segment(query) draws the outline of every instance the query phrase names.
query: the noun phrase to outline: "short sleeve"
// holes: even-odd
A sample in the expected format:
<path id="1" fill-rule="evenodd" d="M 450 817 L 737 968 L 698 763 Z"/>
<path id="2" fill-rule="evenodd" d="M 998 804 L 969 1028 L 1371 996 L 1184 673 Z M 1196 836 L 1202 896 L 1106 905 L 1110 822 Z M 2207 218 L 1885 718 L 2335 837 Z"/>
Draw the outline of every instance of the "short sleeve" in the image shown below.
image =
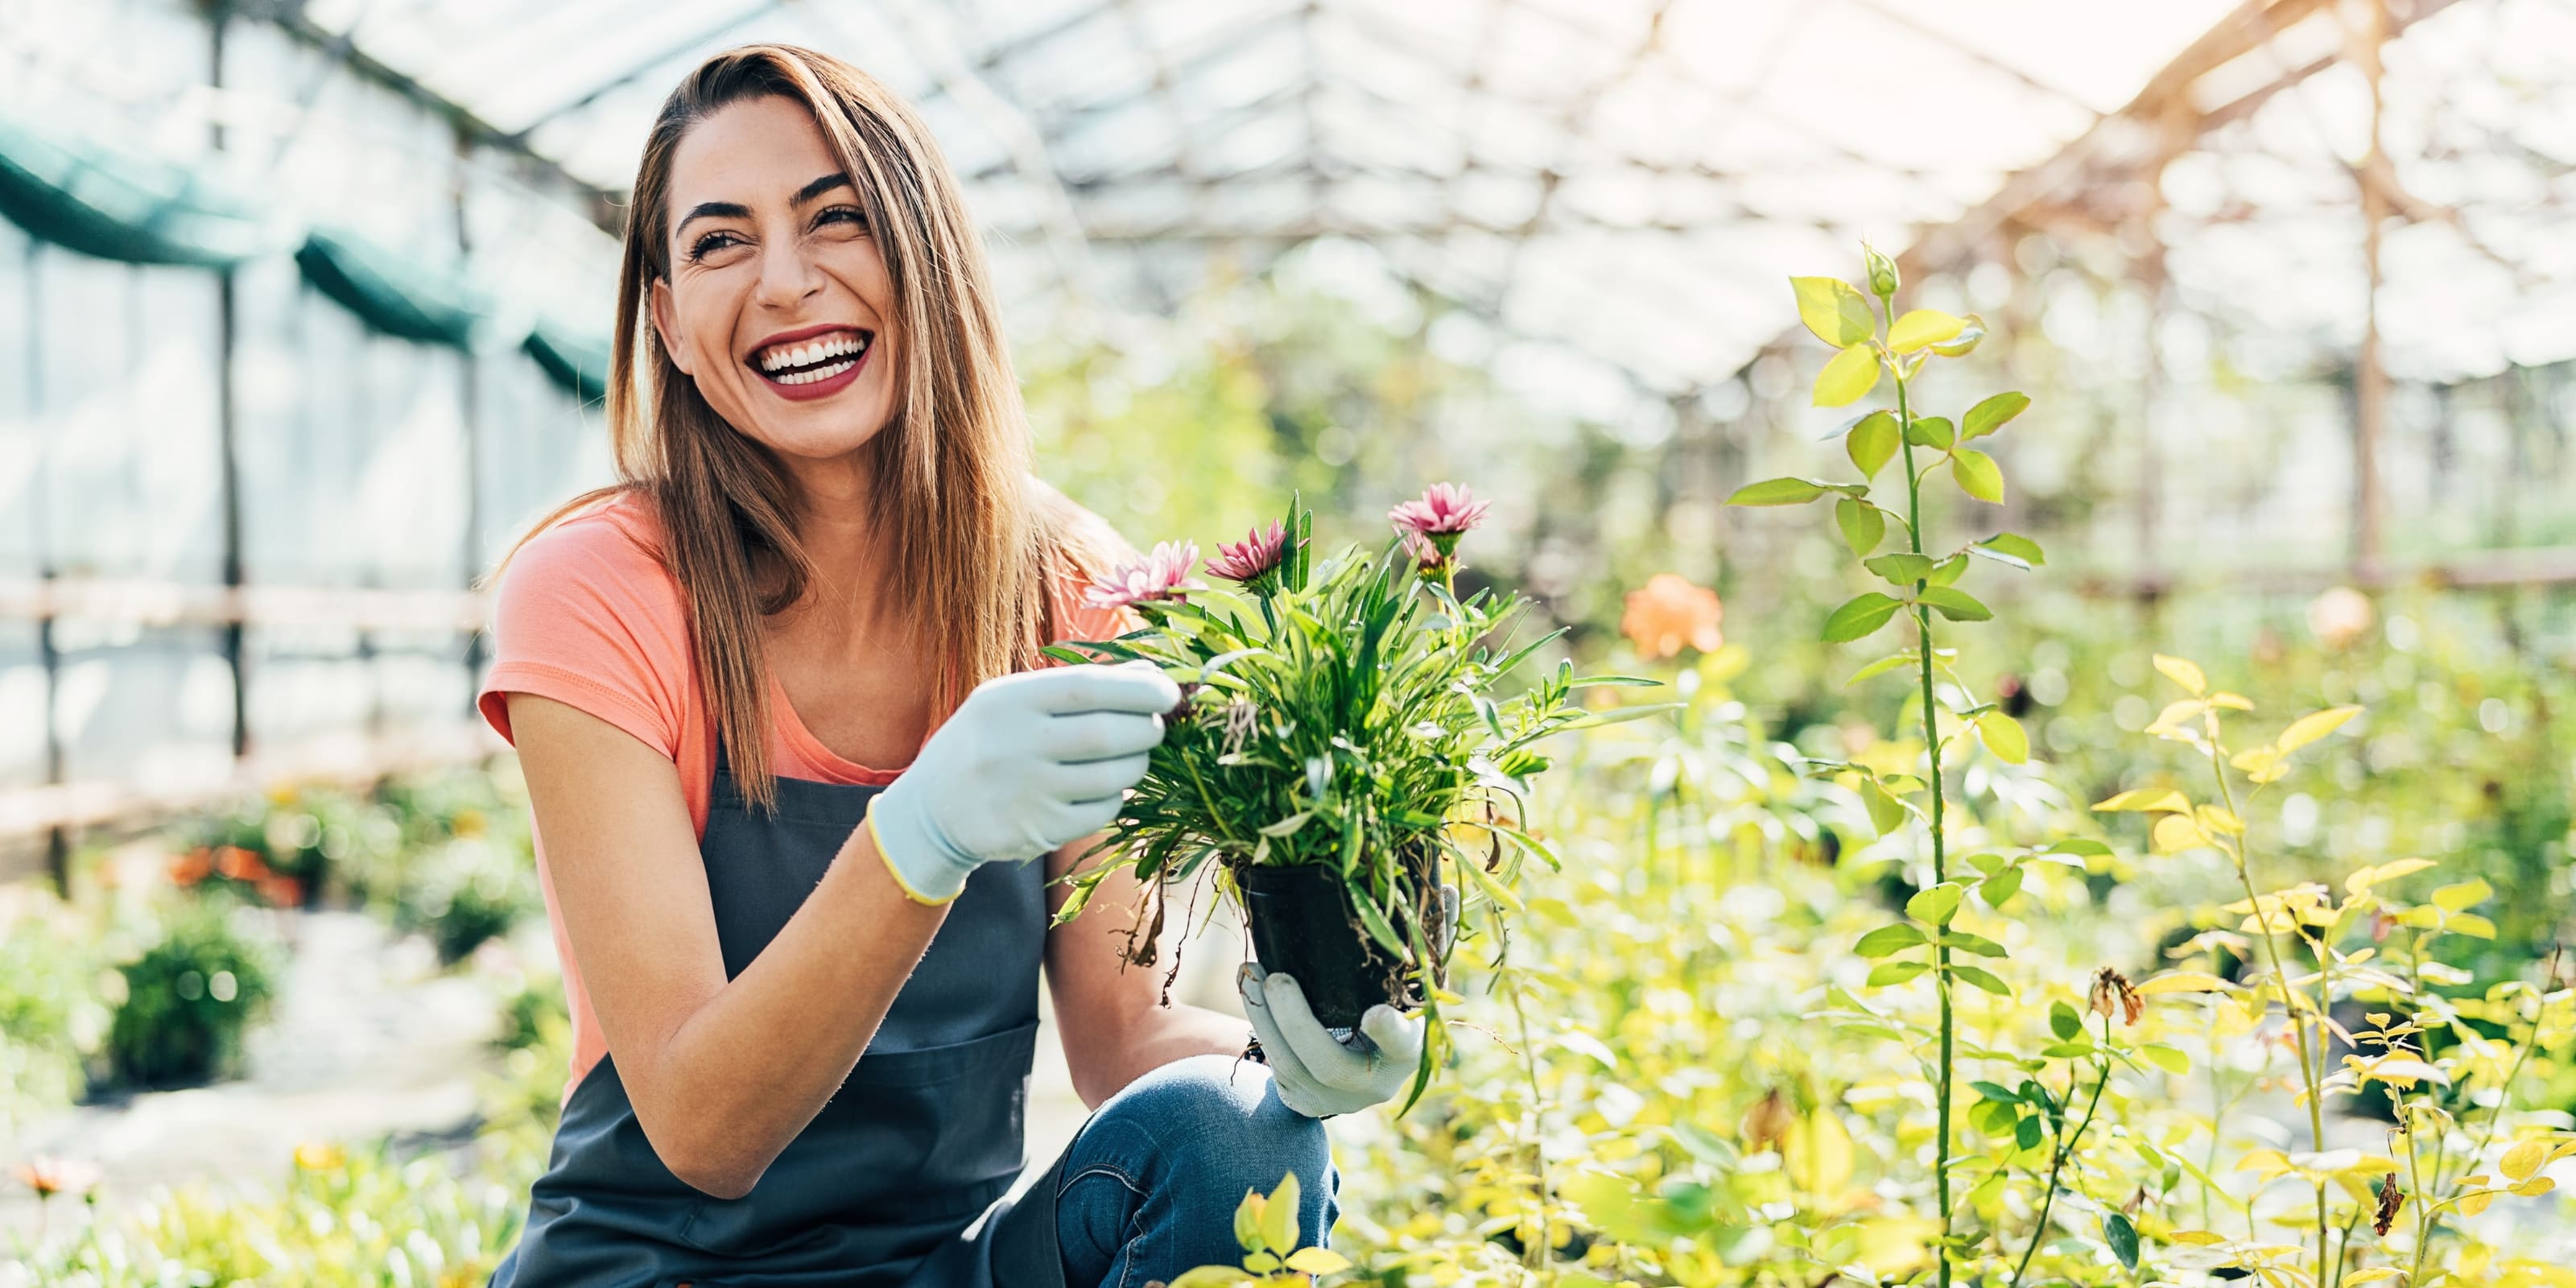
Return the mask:
<path id="1" fill-rule="evenodd" d="M 661 562 L 613 513 L 595 512 L 562 522 L 528 541 L 509 562 L 491 607 L 494 660 L 478 693 L 478 711 L 505 740 L 511 738 L 506 695 L 517 691 L 547 697 L 593 715 L 676 760 L 681 746 L 690 661 L 685 610 L 676 583 Z"/>

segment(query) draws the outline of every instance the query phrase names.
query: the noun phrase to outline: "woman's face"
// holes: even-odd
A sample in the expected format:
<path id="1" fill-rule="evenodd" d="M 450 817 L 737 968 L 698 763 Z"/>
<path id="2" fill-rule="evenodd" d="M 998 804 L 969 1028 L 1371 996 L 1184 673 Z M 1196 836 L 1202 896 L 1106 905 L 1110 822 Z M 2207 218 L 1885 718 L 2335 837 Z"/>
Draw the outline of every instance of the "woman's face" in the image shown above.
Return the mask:
<path id="1" fill-rule="evenodd" d="M 714 410 L 739 431 L 790 458 L 821 460 L 844 457 L 884 428 L 894 409 L 895 314 L 891 281 L 854 189 L 806 107 L 789 99 L 763 96 L 724 107 L 686 133 L 673 155 L 669 193 L 669 275 L 652 286 L 652 316 L 667 351 Z"/>

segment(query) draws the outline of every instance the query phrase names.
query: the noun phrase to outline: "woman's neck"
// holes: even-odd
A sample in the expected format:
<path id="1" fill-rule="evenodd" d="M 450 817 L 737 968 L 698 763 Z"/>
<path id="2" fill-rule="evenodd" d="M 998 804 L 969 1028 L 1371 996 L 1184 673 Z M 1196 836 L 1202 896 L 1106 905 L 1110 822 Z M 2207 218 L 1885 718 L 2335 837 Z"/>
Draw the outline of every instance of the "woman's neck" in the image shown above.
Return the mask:
<path id="1" fill-rule="evenodd" d="M 840 461 L 790 463 L 797 489 L 797 533 L 813 572 L 804 600 L 780 616 L 795 619 L 800 631 L 819 628 L 823 635 L 856 643 L 892 629 L 892 608 L 884 591 L 888 571 L 883 559 L 887 545 L 877 534 L 876 498 L 866 463 L 854 453 Z"/>

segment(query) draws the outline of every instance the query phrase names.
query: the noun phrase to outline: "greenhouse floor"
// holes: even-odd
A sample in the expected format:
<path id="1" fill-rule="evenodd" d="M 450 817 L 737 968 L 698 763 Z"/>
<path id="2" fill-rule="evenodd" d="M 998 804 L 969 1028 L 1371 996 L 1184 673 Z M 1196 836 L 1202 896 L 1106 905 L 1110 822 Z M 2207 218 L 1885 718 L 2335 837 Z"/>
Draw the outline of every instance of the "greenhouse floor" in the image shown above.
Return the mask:
<path id="1" fill-rule="evenodd" d="M 94 1164 L 101 1170 L 100 1204 L 112 1210 L 145 1200 L 162 1188 L 189 1181 L 232 1178 L 273 1186 L 289 1173 L 298 1144 L 364 1141 L 386 1136 L 421 1149 L 466 1142 L 478 1125 L 480 1083 L 501 1067 L 491 1046 L 496 1019 L 491 983 L 467 973 L 441 973 L 425 941 L 395 935 L 377 917 L 327 909 L 286 918 L 293 941 L 292 964 L 274 1016 L 247 1040 L 245 1077 L 208 1086 L 107 1097 L 29 1123 L 16 1141 L 21 1155 L 52 1155 Z M 1059 1043 L 1042 1031 L 1028 1109 L 1028 1155 L 1034 1164 L 1052 1158 L 1083 1121 L 1087 1110 L 1072 1088 Z M 1189 951 L 1175 998 L 1218 1007 L 1230 1001 L 1231 926 L 1219 925 Z M 40 1207 L 30 1191 L 14 1186 L 0 1193 L 0 1231 L 33 1231 Z M 542 922 L 523 928 L 515 947 L 532 956 L 551 957 Z M 57 1203 L 55 1221 L 77 1209 Z"/>

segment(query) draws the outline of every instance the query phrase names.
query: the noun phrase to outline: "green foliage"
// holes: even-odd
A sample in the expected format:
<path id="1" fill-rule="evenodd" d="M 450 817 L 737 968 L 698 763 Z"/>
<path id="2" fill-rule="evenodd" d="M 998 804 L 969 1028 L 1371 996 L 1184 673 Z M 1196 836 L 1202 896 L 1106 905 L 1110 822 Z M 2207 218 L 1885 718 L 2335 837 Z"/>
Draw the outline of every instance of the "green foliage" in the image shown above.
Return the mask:
<path id="1" fill-rule="evenodd" d="M 1420 558 L 1399 534 L 1373 556 L 1354 545 L 1319 561 L 1312 556 L 1312 514 L 1292 500 L 1277 565 L 1245 580 L 1243 593 L 1202 587 L 1136 601 L 1147 626 L 1115 639 L 1050 647 L 1064 661 L 1145 659 L 1188 688 L 1123 815 L 1085 859 L 1109 856 L 1077 873 L 1057 924 L 1074 918 L 1109 874 L 1129 869 L 1157 895 L 1215 862 L 1234 891 L 1240 870 L 1256 866 L 1321 866 L 1339 873 L 1364 932 L 1414 971 L 1426 997 L 1435 997 L 1455 935 L 1437 936 L 1443 873 L 1495 915 L 1517 904 L 1509 889 L 1527 855 L 1553 865 L 1557 858 L 1523 823 L 1532 779 L 1550 764 L 1533 746 L 1552 734 L 1652 712 L 1644 706 L 1609 716 L 1586 712 L 1573 697 L 1584 686 L 1653 682 L 1574 674 L 1569 660 L 1510 697 L 1494 697 L 1501 682 L 1556 634 L 1501 652 L 1526 601 L 1485 588 L 1459 599 L 1451 583 L 1451 550 Z M 1437 1024 L 1416 1093 L 1436 1059 Z M 1456 543 L 1454 532 L 1429 538 L 1431 547 Z M 1150 962 L 1151 934 L 1134 951 Z"/>
<path id="2" fill-rule="evenodd" d="M 1241 1266 L 1204 1265 L 1185 1272 L 1170 1282 L 1169 1288 L 1244 1288 L 1248 1286 L 1276 1285 L 1282 1288 L 1310 1283 L 1310 1275 L 1337 1273 L 1350 1267 L 1347 1259 L 1321 1246 L 1300 1247 L 1299 1217 L 1300 1185 L 1295 1173 L 1289 1173 L 1268 1196 L 1249 1190 L 1234 1214 L 1234 1235 L 1246 1254 Z"/>
<path id="3" fill-rule="evenodd" d="M 112 1075 L 123 1084 L 148 1087 L 199 1083 L 227 1071 L 238 1058 L 243 1033 L 274 997 L 275 947 L 243 926 L 229 900 L 196 900 L 184 904 L 172 914 L 161 937 L 138 960 L 121 966 L 125 997 L 116 1007 L 106 1041 Z"/>

